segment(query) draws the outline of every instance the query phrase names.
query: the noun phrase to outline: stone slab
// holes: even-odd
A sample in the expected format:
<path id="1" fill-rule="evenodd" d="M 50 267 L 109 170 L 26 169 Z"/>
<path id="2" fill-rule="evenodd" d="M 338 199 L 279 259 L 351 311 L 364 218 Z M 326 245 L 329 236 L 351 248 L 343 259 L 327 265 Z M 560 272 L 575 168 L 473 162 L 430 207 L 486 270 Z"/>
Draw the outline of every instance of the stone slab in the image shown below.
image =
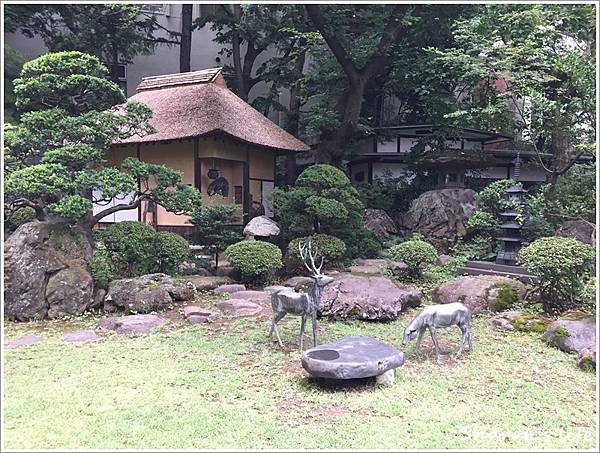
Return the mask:
<path id="1" fill-rule="evenodd" d="M 262 310 L 261 306 L 253 302 L 247 300 L 241 299 L 231 299 L 226 301 L 220 302 L 217 306 L 219 309 L 233 316 L 253 316 L 259 314 Z"/>
<path id="2" fill-rule="evenodd" d="M 4 345 L 4 349 L 15 349 L 20 347 L 27 346 L 42 342 L 45 339 L 41 336 L 35 335 L 28 335 L 13 341 L 9 343 Z"/>
<path id="3" fill-rule="evenodd" d="M 206 291 L 213 290 L 222 285 L 230 284 L 234 283 L 232 279 L 226 276 L 206 276 L 195 275 L 191 276 L 186 276 L 184 280 L 191 282 L 195 287 L 199 291 Z"/>
<path id="4" fill-rule="evenodd" d="M 167 320 L 151 314 L 145 314 L 141 315 L 133 315 L 118 317 L 105 318 L 98 323 L 98 328 L 113 331 L 120 334 L 145 333 L 167 322 Z"/>
<path id="5" fill-rule="evenodd" d="M 227 293 L 231 294 L 242 291 L 245 291 L 246 289 L 245 285 L 241 284 L 228 284 L 226 285 L 221 285 L 214 289 L 215 294 L 216 293 Z"/>
<path id="6" fill-rule="evenodd" d="M 271 297 L 270 293 L 264 291 L 248 290 L 243 291 L 239 291 L 233 294 L 232 299 L 241 299 L 251 301 L 270 301 L 270 297 Z"/>
<path id="7" fill-rule="evenodd" d="M 101 338 L 97 335 L 95 331 L 91 330 L 86 330 L 84 331 L 72 332 L 64 334 L 62 338 L 62 341 L 73 343 L 83 344 L 91 342 L 99 341 Z"/>
<path id="8" fill-rule="evenodd" d="M 197 305 L 189 305 L 182 308 L 186 317 L 192 324 L 197 324 L 209 322 L 218 315 L 216 313 Z"/>
<path id="9" fill-rule="evenodd" d="M 272 295 L 274 293 L 281 290 L 286 289 L 290 289 L 288 286 L 274 285 L 270 286 L 268 286 L 264 288 L 264 291 Z"/>
<path id="10" fill-rule="evenodd" d="M 321 345 L 304 352 L 302 358 L 302 366 L 311 376 L 333 379 L 354 379 L 377 376 L 381 375 L 402 365 L 404 361 L 403 352 L 371 337 L 357 336 L 351 336 L 332 343 Z M 388 384 L 389 375 L 383 381 Z"/>

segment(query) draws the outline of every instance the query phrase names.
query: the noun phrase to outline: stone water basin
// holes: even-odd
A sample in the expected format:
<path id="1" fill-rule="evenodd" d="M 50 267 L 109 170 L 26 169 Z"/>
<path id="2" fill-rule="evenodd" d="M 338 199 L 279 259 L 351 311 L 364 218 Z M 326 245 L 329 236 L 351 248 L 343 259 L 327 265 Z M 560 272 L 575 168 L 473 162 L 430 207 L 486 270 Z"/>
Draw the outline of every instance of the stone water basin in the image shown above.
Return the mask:
<path id="1" fill-rule="evenodd" d="M 383 376 L 382 380 L 378 378 L 378 383 L 393 383 L 394 369 L 400 367 L 404 361 L 403 353 L 397 349 L 371 337 L 359 336 L 351 336 L 335 342 L 318 346 L 304 352 L 302 358 L 302 366 L 311 376 L 332 379 L 357 379 L 378 376 Z"/>

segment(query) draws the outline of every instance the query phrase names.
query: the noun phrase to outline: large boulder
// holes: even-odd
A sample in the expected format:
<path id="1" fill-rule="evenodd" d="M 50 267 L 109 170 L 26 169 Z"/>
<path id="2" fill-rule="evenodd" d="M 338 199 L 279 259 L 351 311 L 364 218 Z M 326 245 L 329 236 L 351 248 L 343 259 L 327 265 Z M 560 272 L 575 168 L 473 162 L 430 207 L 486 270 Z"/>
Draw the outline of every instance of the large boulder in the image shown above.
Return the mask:
<path id="1" fill-rule="evenodd" d="M 364 227 L 382 235 L 386 237 L 393 235 L 398 234 L 398 229 L 393 220 L 384 210 L 368 208 L 364 210 L 363 219 Z"/>
<path id="2" fill-rule="evenodd" d="M 587 349 L 594 347 L 596 343 L 596 320 L 594 316 L 589 316 L 578 320 L 558 320 L 552 323 L 545 332 L 543 337 L 546 342 L 553 345 L 563 351 L 570 353 L 579 353 Z"/>
<path id="3" fill-rule="evenodd" d="M 34 221 L 20 226 L 5 242 L 5 270 L 4 313 L 6 318 L 12 320 L 50 319 L 82 312 L 89 308 L 93 301 L 93 281 L 89 271 L 89 264 L 92 254 L 92 248 L 85 233 L 81 228 L 64 223 Z"/>
<path id="4" fill-rule="evenodd" d="M 555 235 L 575 239 L 594 247 L 596 246 L 596 225 L 592 223 L 582 220 L 570 220 L 572 221 L 567 221 L 560 226 Z"/>
<path id="5" fill-rule="evenodd" d="M 391 321 L 397 319 L 400 313 L 409 307 L 415 307 L 421 304 L 421 292 L 412 288 L 404 287 L 384 277 L 367 275 L 361 276 L 342 273 L 336 276 L 334 282 L 326 286 L 323 291 L 319 308 L 319 315 L 333 319 L 356 319 L 374 321 Z"/>
<path id="6" fill-rule="evenodd" d="M 418 232 L 424 235 L 440 250 L 446 250 L 449 245 L 457 236 L 466 234 L 465 222 L 470 218 L 477 208 L 474 191 L 470 189 L 450 188 L 427 191 L 412 201 L 408 211 L 400 216 L 398 223 L 401 229 L 407 232 Z"/>
<path id="7" fill-rule="evenodd" d="M 278 236 L 280 233 L 280 229 L 276 222 L 269 218 L 263 215 L 252 218 L 245 227 L 243 231 L 244 236 L 248 237 L 252 237 L 256 236 L 261 237 L 265 237 Z"/>
<path id="8" fill-rule="evenodd" d="M 485 275 L 480 276 L 467 276 L 458 278 L 444 283 L 435 288 L 432 293 L 432 298 L 435 303 L 444 304 L 456 302 L 460 302 L 468 306 L 473 315 L 483 313 L 489 309 L 490 304 L 494 305 L 500 292 L 501 284 L 507 284 L 513 287 L 516 291 L 519 300 L 523 300 L 526 294 L 527 290 L 526 286 L 520 281 L 501 276 Z"/>
<path id="9" fill-rule="evenodd" d="M 121 310 L 129 313 L 145 313 L 166 308 L 174 302 L 179 301 L 188 301 L 194 299 L 193 285 L 185 281 L 176 280 L 165 274 L 150 274 L 139 277 L 115 280 L 110 283 L 104 302 L 104 310 L 109 311 Z"/>

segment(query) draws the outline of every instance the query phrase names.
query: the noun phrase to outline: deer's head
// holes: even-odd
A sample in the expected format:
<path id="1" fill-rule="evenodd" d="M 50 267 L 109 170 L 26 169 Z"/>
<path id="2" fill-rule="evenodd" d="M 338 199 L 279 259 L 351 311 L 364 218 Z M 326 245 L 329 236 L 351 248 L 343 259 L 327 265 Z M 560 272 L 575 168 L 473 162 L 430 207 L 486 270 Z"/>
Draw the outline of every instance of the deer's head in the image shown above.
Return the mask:
<path id="1" fill-rule="evenodd" d="M 315 263 L 315 259 L 319 251 L 315 245 L 314 249 L 310 240 L 307 243 L 299 242 L 298 246 L 301 259 L 305 266 L 309 271 L 317 286 L 323 287 L 332 282 L 334 278 L 321 273 L 321 270 L 323 266 L 324 259 L 322 256 L 319 267 Z"/>

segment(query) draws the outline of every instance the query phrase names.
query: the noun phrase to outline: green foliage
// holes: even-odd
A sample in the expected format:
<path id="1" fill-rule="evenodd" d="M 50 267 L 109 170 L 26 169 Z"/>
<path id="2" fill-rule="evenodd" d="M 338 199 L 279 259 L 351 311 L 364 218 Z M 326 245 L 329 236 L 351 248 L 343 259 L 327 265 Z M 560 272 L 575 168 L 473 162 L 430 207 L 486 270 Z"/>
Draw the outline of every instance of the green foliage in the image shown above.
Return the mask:
<path id="1" fill-rule="evenodd" d="M 111 258 L 111 255 L 103 244 L 98 244 L 93 252 L 92 259 L 90 265 L 90 271 L 96 286 L 100 288 L 107 289 L 109 284 L 115 277 L 115 267 Z"/>
<path id="2" fill-rule="evenodd" d="M 36 214 L 34 209 L 30 207 L 25 207 L 14 210 L 10 210 L 5 205 L 4 212 L 4 228 L 6 233 L 10 233 L 14 232 L 17 228 L 23 224 L 30 222 L 36 219 Z"/>
<path id="3" fill-rule="evenodd" d="M 585 283 L 589 278 L 595 258 L 594 248 L 571 238 L 555 237 L 540 238 L 519 251 L 518 262 L 540 279 L 538 283 L 544 308 L 547 313 L 554 314 L 576 306 L 581 302 L 581 295 Z"/>
<path id="4" fill-rule="evenodd" d="M 338 237 L 342 239 L 346 245 L 346 252 L 345 257 L 350 260 L 358 258 L 377 258 L 379 253 L 384 248 L 384 238 L 380 235 L 372 230 L 361 227 L 347 228 L 340 229 L 337 233 Z"/>
<path id="5" fill-rule="evenodd" d="M 306 243 L 311 242 L 313 249 L 318 250 L 318 257 L 317 265 L 319 265 L 322 256 L 324 265 L 328 267 L 335 267 L 339 265 L 346 252 L 346 244 L 341 240 L 332 236 L 324 234 L 314 234 L 309 236 L 297 238 L 291 241 L 288 246 L 288 250 L 286 256 L 286 268 L 289 273 L 294 273 L 305 269 L 299 253 L 299 242 Z"/>
<path id="6" fill-rule="evenodd" d="M 200 209 L 194 211 L 189 222 L 194 224 L 198 233 L 200 244 L 205 246 L 207 252 L 218 257 L 218 253 L 223 251 L 230 245 L 243 239 L 242 235 L 237 231 L 226 226 L 236 222 L 236 212 L 238 208 L 236 204 L 207 204 Z"/>
<path id="7" fill-rule="evenodd" d="M 286 191 L 279 189 L 274 190 L 274 200 L 277 213 L 286 236 L 291 237 L 301 235 L 308 235 L 314 232 L 328 234 L 345 239 L 336 232 L 344 228 L 359 228 L 362 224 L 362 217 L 363 205 L 356 190 L 351 184 L 348 178 L 340 169 L 324 164 L 317 164 L 309 167 L 302 172 L 297 179 L 295 186 Z"/>
<path id="8" fill-rule="evenodd" d="M 484 297 L 488 302 L 488 306 L 491 311 L 496 312 L 504 311 L 509 309 L 516 305 L 519 301 L 519 297 L 515 288 L 508 283 L 496 283 L 486 290 Z M 494 292 L 495 296 L 490 300 L 490 292 Z"/>
<path id="9" fill-rule="evenodd" d="M 469 260 L 482 260 L 484 261 L 493 259 L 496 255 L 498 245 L 496 240 L 488 236 L 476 236 L 465 242 L 460 236 L 450 248 L 451 254 L 455 256 L 462 256 Z"/>
<path id="10" fill-rule="evenodd" d="M 155 33 L 159 27 L 154 15 L 142 12 L 142 5 L 122 4 L 72 4 L 17 4 L 7 5 L 5 25 L 12 31 L 18 30 L 27 37 L 40 37 L 50 52 L 69 51 L 77 50 L 96 56 L 107 66 L 112 68 L 111 79 L 117 82 L 116 63 L 130 63 L 136 55 L 151 53 L 156 44 Z"/>
<path id="11" fill-rule="evenodd" d="M 155 256 L 158 266 L 158 271 L 162 273 L 172 274 L 179 272 L 179 265 L 190 256 L 190 251 L 188 242 L 178 234 L 170 232 L 156 232 L 153 245 Z"/>
<path id="12" fill-rule="evenodd" d="M 156 233 L 154 229 L 149 225 L 140 222 L 130 221 L 124 221 L 112 225 L 102 232 L 101 237 L 108 254 L 119 276 L 128 277 L 150 273 L 154 271 L 156 267 L 154 252 L 154 244 Z"/>
<path id="13" fill-rule="evenodd" d="M 4 100 L 4 123 L 17 123 L 17 117 L 15 103 L 15 98 L 13 90 L 13 81 L 17 78 L 26 59 L 23 54 L 5 43 L 4 46 Z"/>
<path id="14" fill-rule="evenodd" d="M 245 240 L 228 246 L 225 252 L 228 260 L 233 267 L 240 270 L 243 281 L 257 281 L 261 282 L 269 279 L 272 273 L 283 266 L 282 259 L 282 252 L 276 245 L 267 242 L 252 240 Z"/>
<path id="15" fill-rule="evenodd" d="M 473 214 L 467 221 L 465 225 L 470 234 L 480 234 L 486 236 L 493 236 L 498 231 L 499 225 L 499 221 L 498 217 L 491 213 L 483 210 L 476 210 Z"/>
<path id="16" fill-rule="evenodd" d="M 508 179 L 501 180 L 495 181 L 486 186 L 484 189 L 477 193 L 475 198 L 478 204 L 479 209 L 493 214 L 497 214 L 507 208 L 506 193 L 506 189 L 516 184 L 514 180 Z"/>
<path id="17" fill-rule="evenodd" d="M 19 125 L 5 128 L 5 151 L 8 161 L 5 185 L 6 203 L 15 207 L 32 206 L 41 220 L 51 214 L 91 227 L 115 209 L 133 209 L 144 199 L 152 200 L 170 212 L 189 213 L 201 203 L 197 189 L 182 183 L 180 172 L 159 165 L 144 163 L 132 158 L 125 159 L 122 169 L 102 167 L 106 151 L 113 142 L 153 132 L 149 122 L 151 111 L 141 103 L 129 102 L 114 110 L 112 105 L 125 101 L 123 93 L 115 83 L 106 80 L 107 70 L 97 57 L 74 51 L 46 54 L 25 64 L 20 77 L 14 81 L 18 107 L 23 111 Z M 112 204 L 114 199 L 125 194 L 131 195 L 131 202 Z M 92 215 L 92 202 L 110 207 Z"/>
<path id="18" fill-rule="evenodd" d="M 396 261 L 402 261 L 408 266 L 407 273 L 407 278 L 420 279 L 422 276 L 422 272 L 424 267 L 434 264 L 438 257 L 436 249 L 430 244 L 421 240 L 416 240 L 412 239 L 391 247 L 390 252 L 392 259 Z"/>

